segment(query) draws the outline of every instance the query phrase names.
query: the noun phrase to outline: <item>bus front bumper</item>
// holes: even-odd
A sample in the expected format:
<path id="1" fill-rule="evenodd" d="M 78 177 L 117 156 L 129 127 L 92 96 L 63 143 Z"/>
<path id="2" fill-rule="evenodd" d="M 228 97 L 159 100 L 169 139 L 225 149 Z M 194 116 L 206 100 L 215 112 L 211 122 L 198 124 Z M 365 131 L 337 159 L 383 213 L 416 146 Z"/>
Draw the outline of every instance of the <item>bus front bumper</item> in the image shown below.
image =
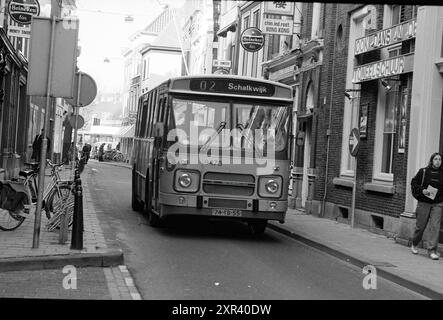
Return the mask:
<path id="1" fill-rule="evenodd" d="M 253 210 L 253 199 L 243 199 L 223 197 L 205 196 L 201 196 L 199 206 L 198 204 L 199 200 L 197 195 L 160 193 L 159 197 L 159 201 L 162 206 L 160 216 L 163 217 L 170 215 L 192 215 L 218 217 L 225 217 L 243 219 L 256 219 L 277 220 L 283 224 L 288 206 L 288 201 L 266 199 L 258 199 L 256 202 L 256 210 Z M 241 202 L 242 206 L 235 206 Z M 221 204 L 221 206 L 215 206 L 213 205 Z"/>

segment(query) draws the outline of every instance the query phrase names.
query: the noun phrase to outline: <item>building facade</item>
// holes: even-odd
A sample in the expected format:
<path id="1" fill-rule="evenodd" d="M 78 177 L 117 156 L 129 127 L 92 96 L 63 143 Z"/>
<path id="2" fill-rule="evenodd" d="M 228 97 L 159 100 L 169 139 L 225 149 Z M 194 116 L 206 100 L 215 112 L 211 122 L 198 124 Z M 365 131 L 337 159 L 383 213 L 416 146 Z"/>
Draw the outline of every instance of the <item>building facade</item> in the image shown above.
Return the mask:
<path id="1" fill-rule="evenodd" d="M 441 7 L 406 5 L 270 2 L 239 1 L 222 5 L 219 39 L 225 49 L 219 50 L 218 59 L 238 61 L 238 66 L 233 63 L 232 73 L 283 82 L 294 87 L 294 144 L 291 206 L 315 215 L 351 224 L 406 241 L 411 237 L 414 225 L 416 200 L 410 194 L 410 181 L 419 168 L 426 165 L 429 157 L 435 151 L 443 151 L 442 107 L 443 85 L 442 79 L 443 59 L 442 29 L 443 13 Z M 250 27 L 259 27 L 265 36 L 264 47 L 257 52 L 246 52 L 239 44 L 240 33 Z M 358 151 L 355 155 L 350 135 L 353 128 L 359 135 Z M 287 25 L 286 21 L 292 26 L 290 34 L 285 34 L 286 30 L 267 27 Z M 355 210 L 352 205 L 354 180 L 356 185 Z M 236 6 L 238 18 L 234 21 L 234 12 Z"/>

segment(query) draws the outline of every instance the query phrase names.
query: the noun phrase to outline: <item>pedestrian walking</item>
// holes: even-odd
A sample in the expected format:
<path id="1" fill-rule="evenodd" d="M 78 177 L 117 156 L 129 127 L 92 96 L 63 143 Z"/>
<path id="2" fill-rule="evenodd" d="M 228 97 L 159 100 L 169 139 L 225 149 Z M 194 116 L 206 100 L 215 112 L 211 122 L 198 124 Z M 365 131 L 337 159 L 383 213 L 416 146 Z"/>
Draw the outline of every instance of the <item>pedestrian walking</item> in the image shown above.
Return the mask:
<path id="1" fill-rule="evenodd" d="M 83 150 L 83 154 L 85 158 L 85 164 L 87 164 L 90 157 L 90 153 L 92 148 L 90 144 L 88 143 L 86 143 L 83 147 L 82 152 Z"/>
<path id="2" fill-rule="evenodd" d="M 428 253 L 431 259 L 436 260 L 440 259 L 437 251 L 439 232 L 443 207 L 443 180 L 442 157 L 440 153 L 437 152 L 431 155 L 428 166 L 420 169 L 411 181 L 411 190 L 413 195 L 418 201 L 416 212 L 416 224 L 412 241 L 411 251 L 415 254 L 418 254 L 417 246 L 421 240 L 426 227 L 429 223 L 429 239 L 427 239 L 427 245 Z"/>
<path id="3" fill-rule="evenodd" d="M 41 154 L 41 150 L 43 143 L 44 133 L 44 129 L 41 129 L 41 133 L 38 135 L 36 135 L 32 145 L 32 149 L 33 149 L 31 158 L 36 160 L 36 162 L 40 162 Z M 50 140 L 47 136 L 47 153 L 49 152 Z"/>

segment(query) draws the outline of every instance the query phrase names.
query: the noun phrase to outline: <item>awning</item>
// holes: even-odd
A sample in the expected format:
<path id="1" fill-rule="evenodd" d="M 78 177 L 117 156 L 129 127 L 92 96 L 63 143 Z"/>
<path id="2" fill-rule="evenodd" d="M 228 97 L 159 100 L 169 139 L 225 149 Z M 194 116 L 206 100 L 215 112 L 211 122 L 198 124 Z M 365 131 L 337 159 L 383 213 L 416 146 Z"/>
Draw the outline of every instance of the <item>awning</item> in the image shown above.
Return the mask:
<path id="1" fill-rule="evenodd" d="M 122 127 L 104 126 L 91 126 L 91 128 L 89 132 L 84 132 L 85 134 L 94 135 L 99 135 L 118 136 L 116 135 L 120 132 L 120 128 Z"/>
<path id="2" fill-rule="evenodd" d="M 232 31 L 230 32 L 234 32 L 236 31 L 237 23 L 236 21 L 233 21 L 221 29 L 217 32 L 217 36 L 225 37 L 227 36 L 227 32 Z"/>
<path id="3" fill-rule="evenodd" d="M 135 131 L 135 124 L 128 126 L 121 127 L 120 131 L 117 136 L 123 138 L 130 138 L 134 137 Z"/>

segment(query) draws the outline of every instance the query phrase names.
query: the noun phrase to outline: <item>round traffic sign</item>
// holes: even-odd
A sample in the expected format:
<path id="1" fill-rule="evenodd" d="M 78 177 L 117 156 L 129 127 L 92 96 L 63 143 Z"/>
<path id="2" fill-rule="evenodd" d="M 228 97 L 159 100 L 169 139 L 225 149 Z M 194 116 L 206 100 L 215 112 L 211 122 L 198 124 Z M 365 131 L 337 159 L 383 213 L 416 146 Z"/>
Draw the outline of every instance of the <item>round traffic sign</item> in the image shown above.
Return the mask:
<path id="1" fill-rule="evenodd" d="M 349 149 L 351 156 L 356 157 L 359 149 L 360 140 L 360 136 L 359 131 L 357 128 L 353 128 L 351 131 L 349 138 Z"/>
<path id="2" fill-rule="evenodd" d="M 93 102 L 97 94 L 97 86 L 93 78 L 89 75 L 85 73 L 81 72 L 77 72 L 74 81 L 74 92 L 73 90 L 74 98 L 72 99 L 66 99 L 70 104 L 74 106 L 83 107 L 88 105 Z M 78 86 L 79 78 L 81 75 L 80 97 L 78 103 L 77 102 Z"/>
<path id="3" fill-rule="evenodd" d="M 261 30 L 255 27 L 251 27 L 246 29 L 242 32 L 240 42 L 245 51 L 251 52 L 255 52 L 259 50 L 263 47 L 264 43 L 264 36 Z"/>
<path id="4" fill-rule="evenodd" d="M 30 25 L 33 16 L 39 16 L 40 12 L 40 6 L 38 1 L 34 0 L 12 0 L 9 4 L 8 8 L 11 19 L 18 23 L 25 25 Z"/>
<path id="5" fill-rule="evenodd" d="M 85 122 L 83 117 L 80 115 L 74 116 L 76 115 L 72 115 L 69 120 L 70 124 L 71 125 L 73 129 L 79 129 L 83 127 Z M 77 127 L 76 124 L 76 116 L 77 118 Z"/>

